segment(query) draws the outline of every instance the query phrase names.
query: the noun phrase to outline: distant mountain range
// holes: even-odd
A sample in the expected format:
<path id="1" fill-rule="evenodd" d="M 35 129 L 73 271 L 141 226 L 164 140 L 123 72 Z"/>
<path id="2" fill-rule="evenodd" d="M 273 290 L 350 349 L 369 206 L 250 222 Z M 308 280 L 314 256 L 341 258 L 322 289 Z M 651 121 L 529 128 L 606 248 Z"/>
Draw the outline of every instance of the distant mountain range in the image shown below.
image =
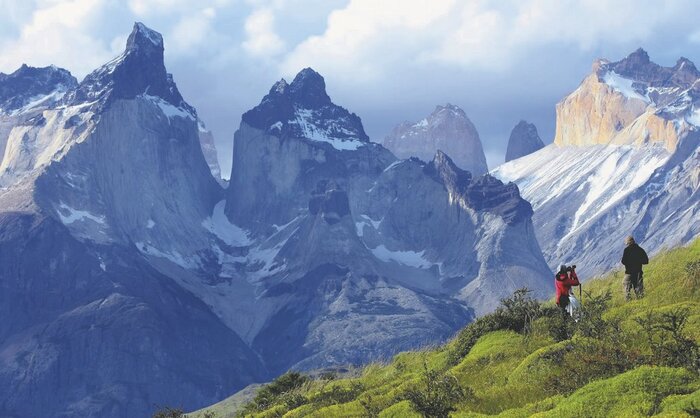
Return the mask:
<path id="1" fill-rule="evenodd" d="M 141 24 L 135 24 L 123 54 L 78 81 L 63 69 L 24 67 L 0 78 L 0 284 L 0 386 L 13 389 L 0 392 L 0 416 L 129 417 L 148 415 L 158 405 L 178 405 L 190 410 L 213 402 L 254 381 L 264 381 L 292 367 L 304 369 L 381 359 L 401 350 L 441 341 L 519 287 L 528 286 L 543 298 L 551 293 L 550 272 L 537 243 L 530 204 L 521 198 L 517 186 L 461 169 L 445 152 L 435 152 L 428 160 L 397 159 L 387 148 L 369 141 L 359 117 L 330 101 L 322 76 L 310 69 L 302 70 L 291 83 L 279 80 L 257 106 L 244 114 L 236 135 L 230 184 L 225 189 L 216 176 L 211 140 L 195 109 L 186 102 L 163 64 L 163 37 Z M 466 117 L 454 108 L 445 108 L 460 127 Z"/>
<path id="2" fill-rule="evenodd" d="M 700 139 L 700 72 L 682 57 L 674 67 L 656 66 L 641 49 L 619 62 L 596 61 L 592 73 L 558 105 L 555 143 L 544 147 L 533 125 L 521 121 L 511 133 L 506 163 L 488 174 L 481 141 L 464 111 L 453 105 L 438 106 L 425 120 L 401 124 L 380 144 L 370 141 L 359 116 L 331 101 L 322 75 L 306 67 L 291 81 L 276 81 L 258 105 L 244 113 L 235 135 L 230 182 L 222 182 L 212 135 L 165 68 L 162 35 L 137 22 L 122 54 L 78 81 L 64 69 L 23 67 L 0 78 L 0 363 L 0 397 L 0 416 L 127 417 L 148 415 L 158 405 L 178 405 L 190 410 L 212 403 L 253 382 L 265 381 L 291 368 L 306 370 L 336 365 L 359 364 L 388 357 L 395 352 L 444 341 L 471 320 L 494 309 L 500 299 L 525 286 L 542 299 L 553 293 L 550 266 L 575 261 L 586 278 L 618 264 L 623 238 L 631 233 L 651 253 L 692 240 L 699 233 Z"/>

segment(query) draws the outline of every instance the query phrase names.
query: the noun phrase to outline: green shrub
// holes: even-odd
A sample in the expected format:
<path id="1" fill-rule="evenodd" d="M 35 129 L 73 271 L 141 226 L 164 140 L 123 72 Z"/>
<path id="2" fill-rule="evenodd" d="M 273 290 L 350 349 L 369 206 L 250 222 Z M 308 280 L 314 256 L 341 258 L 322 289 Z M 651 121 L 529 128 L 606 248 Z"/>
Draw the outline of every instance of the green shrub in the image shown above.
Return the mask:
<path id="1" fill-rule="evenodd" d="M 612 298 L 610 290 L 601 295 L 593 295 L 586 292 L 586 301 L 580 305 L 578 319 L 576 323 L 575 332 L 583 337 L 598 338 L 602 338 L 610 333 L 610 324 L 603 319 L 603 315 L 607 309 L 609 303 Z"/>
<path id="2" fill-rule="evenodd" d="M 697 290 L 700 285 L 700 260 L 696 260 L 687 263 L 685 267 L 686 278 L 686 282 L 685 284 L 687 288 L 694 292 Z"/>
<path id="3" fill-rule="evenodd" d="M 646 336 L 647 342 L 651 350 L 650 363 L 656 365 L 674 367 L 683 367 L 696 372 L 700 371 L 700 348 L 695 340 L 687 337 L 683 331 L 688 319 L 689 311 L 683 308 L 677 308 L 667 312 L 657 313 L 650 311 L 643 317 L 636 318 L 636 322 L 640 325 Z"/>
<path id="4" fill-rule="evenodd" d="M 185 416 L 183 409 L 169 407 L 165 407 L 161 408 L 152 415 L 152 418 L 184 418 Z"/>
<path id="5" fill-rule="evenodd" d="M 447 418 L 449 413 L 456 410 L 455 405 L 469 397 L 473 397 L 473 392 L 468 388 L 462 388 L 455 376 L 449 373 L 442 373 L 435 370 L 428 370 L 426 365 L 420 384 L 409 388 L 404 392 L 401 398 L 409 401 L 413 409 L 427 418 Z"/>
<path id="6" fill-rule="evenodd" d="M 346 403 L 355 399 L 358 395 L 364 391 L 364 386 L 358 382 L 353 382 L 350 383 L 349 387 L 335 384 L 328 390 L 324 390 L 318 393 L 311 398 L 311 402 L 321 407 Z"/>
<path id="7" fill-rule="evenodd" d="M 369 393 L 362 396 L 359 400 L 360 404 L 364 410 L 363 416 L 367 418 L 377 418 L 383 409 L 379 402 L 373 397 Z"/>
<path id="8" fill-rule="evenodd" d="M 533 326 L 538 326 L 542 327 L 543 331 L 555 341 L 558 342 L 569 339 L 573 336 L 575 329 L 575 323 L 567 313 L 555 305 L 548 305 L 540 309 L 540 317 Z"/>
<path id="9" fill-rule="evenodd" d="M 291 396 L 291 392 L 300 388 L 305 384 L 310 381 L 309 377 L 297 372 L 287 372 L 279 377 L 269 384 L 262 387 L 258 392 L 252 401 L 244 406 L 238 416 L 244 416 L 267 409 L 280 402 L 284 403 L 297 404 L 302 398 Z M 294 407 L 300 406 L 300 403 Z"/>
<path id="10" fill-rule="evenodd" d="M 288 410 L 295 409 L 309 402 L 309 401 L 306 397 L 299 393 L 293 392 L 289 392 L 284 394 L 281 399 L 284 404 Z"/>
<path id="11" fill-rule="evenodd" d="M 533 321 L 541 315 L 540 304 L 529 295 L 530 291 L 524 287 L 515 291 L 511 297 L 502 299 L 499 307 L 492 313 L 477 319 L 466 327 L 459 333 L 453 346 L 448 356 L 448 361 L 451 366 L 460 362 L 469 352 L 478 339 L 487 333 L 500 330 L 510 330 L 521 333 L 528 333 L 532 328 Z"/>
<path id="12" fill-rule="evenodd" d="M 539 417 L 592 417 L 623 416 L 627 417 L 650 416 L 661 412 L 661 401 L 669 395 L 684 394 L 692 390 L 694 376 L 686 370 L 662 367 L 642 366 L 641 367 L 607 379 L 593 382 L 576 391 L 552 409 L 537 415 Z"/>

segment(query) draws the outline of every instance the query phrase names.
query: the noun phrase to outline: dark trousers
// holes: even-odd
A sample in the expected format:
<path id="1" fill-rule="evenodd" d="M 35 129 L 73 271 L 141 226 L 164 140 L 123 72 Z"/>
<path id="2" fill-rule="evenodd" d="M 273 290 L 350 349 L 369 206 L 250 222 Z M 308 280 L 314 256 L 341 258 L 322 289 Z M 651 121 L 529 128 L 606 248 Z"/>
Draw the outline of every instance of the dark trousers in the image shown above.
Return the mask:
<path id="1" fill-rule="evenodd" d="M 630 300 L 632 291 L 633 289 L 637 298 L 640 298 L 644 296 L 644 291 L 643 274 L 640 270 L 640 272 L 628 274 L 625 274 L 623 281 L 623 285 L 625 293 L 626 300 Z"/>
<path id="2" fill-rule="evenodd" d="M 569 296 L 564 294 L 561 294 L 557 303 L 557 304 L 562 310 L 566 310 L 566 309 L 569 304 Z"/>

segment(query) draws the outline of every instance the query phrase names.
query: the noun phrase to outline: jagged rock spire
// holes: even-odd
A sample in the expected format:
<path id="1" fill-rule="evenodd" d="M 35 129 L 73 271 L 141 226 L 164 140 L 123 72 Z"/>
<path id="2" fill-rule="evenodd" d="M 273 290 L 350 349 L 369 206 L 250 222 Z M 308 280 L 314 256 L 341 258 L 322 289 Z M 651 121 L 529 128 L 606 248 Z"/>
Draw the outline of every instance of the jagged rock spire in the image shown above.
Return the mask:
<path id="1" fill-rule="evenodd" d="M 185 103 L 172 78 L 171 74 L 167 73 L 164 62 L 164 48 L 163 39 L 160 34 L 141 23 L 136 22 L 128 38 L 124 52 L 119 56 L 91 73 L 81 82 L 79 87 L 70 98 L 71 103 L 90 102 L 97 102 L 105 104 L 114 99 L 132 99 L 140 95 L 145 94 L 156 96 L 177 107 L 185 108 L 195 116 L 195 110 Z"/>
<path id="2" fill-rule="evenodd" d="M 544 147 L 544 145 L 538 134 L 537 129 L 534 124 L 521 120 L 513 129 L 510 135 L 505 158 L 506 162 L 528 155 Z"/>

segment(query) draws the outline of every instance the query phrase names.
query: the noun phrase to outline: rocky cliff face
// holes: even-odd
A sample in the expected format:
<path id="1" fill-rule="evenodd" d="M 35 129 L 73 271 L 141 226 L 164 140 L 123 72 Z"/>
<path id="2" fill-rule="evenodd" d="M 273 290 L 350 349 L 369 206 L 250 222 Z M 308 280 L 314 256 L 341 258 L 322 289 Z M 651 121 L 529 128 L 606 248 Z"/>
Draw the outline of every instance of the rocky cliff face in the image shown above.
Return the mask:
<path id="1" fill-rule="evenodd" d="M 68 71 L 55 67 L 36 68 L 22 65 L 18 70 L 9 75 L 0 73 L 0 114 L 16 113 L 21 110 L 26 110 L 43 105 L 50 106 L 62 98 L 65 93 L 77 86 L 77 81 Z"/>
<path id="2" fill-rule="evenodd" d="M 539 136 L 535 125 L 521 120 L 513 129 L 511 132 L 508 143 L 505 158 L 505 162 L 506 162 L 534 153 L 545 146 Z"/>
<path id="3" fill-rule="evenodd" d="M 476 315 L 492 310 L 499 299 L 526 285 L 543 297 L 551 293 L 549 271 L 533 234 L 531 206 L 520 197 L 517 186 L 461 170 L 443 151 L 426 162 L 417 159 L 399 160 L 381 145 L 369 141 L 359 117 L 330 101 L 322 76 L 310 69 L 302 70 L 291 83 L 277 82 L 259 105 L 245 114 L 235 138 L 231 184 L 226 191 L 216 181 L 202 151 L 202 125 L 195 110 L 185 102 L 164 65 L 162 36 L 136 23 L 123 54 L 71 85 L 65 71 L 51 68 L 25 82 L 49 99 L 26 100 L 3 96 L 10 105 L 0 116 L 0 137 L 5 151 L 0 165 L 0 365 L 0 385 L 14 389 L 0 393 L 0 416 L 128 417 L 149 415 L 155 405 L 178 405 L 190 410 L 214 402 L 250 382 L 265 380 L 292 367 L 302 369 L 370 361 L 409 348 L 444 340 Z M 0 79 L 0 92 L 10 91 L 17 77 Z"/>
<path id="4" fill-rule="evenodd" d="M 593 274 L 618 266 L 625 235 L 632 235 L 650 252 L 689 242 L 700 233 L 698 178 L 700 158 L 698 149 L 700 100 L 700 74 L 691 62 L 682 57 L 674 67 L 662 67 L 652 62 L 643 50 L 638 50 L 619 62 L 595 61 L 592 72 L 576 90 L 557 105 L 557 126 L 555 143 L 533 154 L 499 167 L 494 174 L 505 181 L 515 181 L 535 209 L 534 223 L 540 243 L 551 266 L 569 260 L 581 265 L 584 273 Z"/>
<path id="5" fill-rule="evenodd" d="M 405 158 L 416 157 L 424 161 L 430 161 L 437 151 L 440 150 L 448 154 L 459 167 L 476 175 L 481 175 L 488 171 L 485 157 L 480 139 L 476 129 L 463 110 L 455 105 L 448 104 L 444 106 L 439 106 L 427 117 L 416 123 L 405 122 L 396 127 L 388 136 L 384 138 L 383 145 L 399 158 Z"/>
<path id="6" fill-rule="evenodd" d="M 531 210 L 514 185 L 506 185 L 489 176 L 477 177 L 457 167 L 445 153 L 438 151 L 428 164 L 417 159 L 398 160 L 384 147 L 368 141 L 359 118 L 328 100 L 321 75 L 305 68 L 290 85 L 280 80 L 255 108 L 245 114 L 235 138 L 231 184 L 227 192 L 226 213 L 229 221 L 248 231 L 247 267 L 236 272 L 254 287 L 261 318 L 253 325 L 235 322 L 230 324 L 264 354 L 274 372 L 291 367 L 307 368 L 347 362 L 355 363 L 420 344 L 413 336 L 435 341 L 444 339 L 473 316 L 492 310 L 500 298 L 525 285 L 547 295 L 549 270 L 541 258 L 530 220 Z M 233 265 L 222 269 L 231 273 Z"/>
<path id="7" fill-rule="evenodd" d="M 662 67 L 650 61 L 646 52 L 640 48 L 621 61 L 611 63 L 605 60 L 599 60 L 594 63 L 592 73 L 586 77 L 579 88 L 557 105 L 557 127 L 554 143 L 561 146 L 605 144 L 630 145 L 659 144 L 672 153 L 677 146 L 680 138 L 686 135 L 689 129 L 698 123 L 697 103 L 700 96 L 700 85 L 696 82 L 700 74 L 691 61 L 681 57 L 674 67 Z"/>
<path id="8" fill-rule="evenodd" d="M 213 134 L 209 131 L 201 120 L 198 122 L 199 140 L 202 152 L 214 178 L 221 182 L 221 171 L 218 159 L 218 155 Z"/>
<path id="9" fill-rule="evenodd" d="M 78 86 L 65 71 L 53 68 L 36 70 L 34 76 L 22 77 L 22 85 L 36 88 L 26 96 L 45 95 L 31 101 L 19 96 L 5 98 L 4 103 L 15 103 L 0 118 L 0 133 L 4 151 L 0 167 L 0 284 L 3 289 L 0 296 L 0 386 L 14 389 L 0 394 L 0 416 L 54 416 L 125 417 L 146 415 L 158 404 L 182 405 L 188 408 L 204 405 L 254 380 L 264 378 L 266 372 L 257 355 L 203 303 L 157 268 L 157 260 L 210 248 L 211 233 L 202 226 L 222 193 L 205 163 L 199 143 L 196 113 L 183 101 L 162 63 L 163 46 L 160 35 L 137 23 L 123 55 L 87 76 Z M 25 67 L 0 80 L 0 92 L 14 91 L 17 75 L 30 71 Z"/>

